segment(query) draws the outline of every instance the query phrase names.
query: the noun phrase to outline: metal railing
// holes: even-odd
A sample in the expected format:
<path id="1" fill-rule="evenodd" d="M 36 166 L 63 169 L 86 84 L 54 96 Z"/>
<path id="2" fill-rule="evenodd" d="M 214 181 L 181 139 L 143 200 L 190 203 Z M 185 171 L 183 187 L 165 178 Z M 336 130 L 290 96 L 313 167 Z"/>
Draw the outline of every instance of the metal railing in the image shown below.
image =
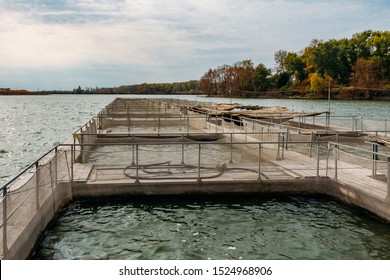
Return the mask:
<path id="1" fill-rule="evenodd" d="M 202 167 L 201 164 L 212 164 L 217 165 L 224 161 L 230 163 L 257 166 L 260 168 L 262 162 L 282 161 L 284 157 L 285 144 L 316 146 L 316 151 L 317 163 L 314 168 L 316 168 L 316 173 L 319 174 L 320 168 L 319 161 L 321 157 L 319 151 L 326 142 L 295 142 L 267 141 L 263 142 L 257 141 L 234 141 L 216 142 L 196 141 L 192 142 L 176 141 L 163 142 L 159 141 L 139 143 L 103 143 L 87 144 L 83 146 L 89 146 L 94 148 L 92 153 L 103 154 L 104 158 L 108 158 L 114 154 L 119 154 L 121 158 L 115 158 L 115 155 L 111 158 L 114 163 L 88 161 L 91 163 L 99 165 L 118 165 L 122 166 L 126 165 L 133 166 L 137 173 L 142 167 L 156 164 L 160 162 L 172 162 L 177 166 L 197 163 L 198 175 Z M 69 145 L 72 154 L 77 148 L 82 153 L 84 148 L 80 145 Z M 101 148 L 116 147 L 115 149 L 102 152 L 97 149 Z M 72 163 L 70 174 L 70 179 L 73 180 L 74 166 Z M 164 151 L 157 147 L 173 148 Z M 134 179 L 138 182 L 140 178 L 136 175 Z M 228 147 L 218 150 L 218 146 Z M 260 173 L 258 173 L 258 179 L 260 179 Z M 167 154 L 164 159 L 163 153 Z M 240 155 L 239 160 L 236 155 Z M 201 153 L 206 150 L 205 154 Z M 233 133 L 229 133 L 232 137 Z M 219 156 L 216 156 L 219 151 Z M 198 180 L 202 178 L 195 178 Z"/>
<path id="2" fill-rule="evenodd" d="M 71 153 L 66 147 L 59 145 L 50 150 L 24 169 L 16 176 L 1 187 L 2 198 L 1 203 L 2 204 L 0 218 L 1 218 L 2 236 L 1 241 L 2 245 L 1 252 L 2 258 L 7 258 L 9 248 L 12 247 L 13 243 L 18 237 L 21 232 L 15 229 L 22 229 L 26 228 L 32 218 L 41 211 L 41 208 L 49 202 L 52 206 L 48 208 L 44 207 L 50 211 L 51 215 L 55 214 L 61 204 L 61 197 L 62 193 L 59 187 L 59 183 L 70 183 L 70 167 L 72 159 Z M 12 235 L 8 235 L 7 224 L 13 225 Z"/>
<path id="3" fill-rule="evenodd" d="M 126 147 L 131 154 L 127 159 L 131 178 L 137 183 L 148 178 L 140 175 L 143 169 L 149 168 L 157 162 L 145 162 L 145 153 L 152 153 L 156 161 L 155 151 L 142 150 L 146 147 L 165 146 L 175 147 L 178 154 L 176 168 L 186 167 L 193 169 L 196 175 L 189 179 L 199 182 L 210 178 L 203 176 L 205 171 L 212 172 L 204 166 L 207 158 L 211 158 L 211 162 L 216 166 L 220 164 L 215 162 L 218 157 L 212 157 L 217 147 L 228 147 L 221 150 L 225 153 L 224 160 L 230 164 L 240 164 L 236 154 L 241 154 L 241 161 L 249 161 L 251 167 L 245 171 L 255 174 L 249 179 L 262 180 L 272 180 L 264 174 L 264 163 L 272 161 L 284 161 L 286 151 L 293 151 L 306 154 L 311 159 L 315 154 L 316 160 L 310 161 L 313 166 L 313 170 L 318 178 L 322 170 L 326 170 L 326 176 L 331 168 L 329 164 L 330 151 L 334 151 L 334 163 L 335 181 L 344 168 L 340 163 L 346 158 L 345 153 L 356 158 L 356 152 L 368 154 L 372 158 L 364 158 L 365 165 L 361 168 L 371 168 L 371 176 L 375 179 L 387 174 L 387 194 L 390 195 L 390 158 L 385 154 L 379 152 L 374 144 L 371 151 L 332 142 L 326 142 L 313 141 L 313 132 L 309 141 L 291 141 L 291 130 L 289 126 L 281 123 L 245 118 L 236 119 L 204 113 L 189 112 L 183 109 L 186 102 L 177 106 L 167 103 L 150 104 L 145 107 L 141 103 L 136 106 L 131 107 L 126 104 L 122 107 L 123 114 L 111 114 L 107 112 L 116 106 L 108 106 L 100 111 L 97 117 L 90 120 L 73 133 L 73 143 L 58 145 L 28 166 L 16 176 L 1 187 L 2 199 L 1 215 L 2 221 L 2 257 L 6 256 L 9 243 L 17 237 L 8 235 L 7 224 L 11 222 L 20 226 L 23 219 L 15 220 L 15 217 L 27 216 L 37 212 L 45 201 L 52 199 L 54 213 L 58 205 L 58 187 L 60 183 L 69 184 L 71 189 L 75 179 L 75 164 L 79 162 L 88 162 L 88 153 L 96 153 L 97 147 L 112 146 Z M 170 132 L 169 136 L 177 136 L 180 140 L 163 142 L 159 141 L 144 143 L 97 143 L 99 126 L 104 119 L 119 119 L 124 118 L 127 126 L 126 136 L 130 138 L 138 137 L 141 133 L 134 131 L 136 124 L 132 114 L 157 120 L 157 132 L 159 136 L 165 120 L 185 120 L 186 132 Z M 185 137 L 201 133 L 206 129 L 209 134 L 218 135 L 224 138 L 224 142 L 184 141 Z M 202 130 L 197 133 L 193 133 L 189 130 L 190 124 L 196 123 L 195 119 L 200 121 Z M 352 117 L 352 130 L 358 130 L 358 120 L 363 132 L 363 119 Z M 226 164 L 211 170 L 215 173 L 209 176 L 216 176 L 226 170 Z M 387 136 L 387 120 L 384 121 L 385 129 L 375 133 Z M 308 120 L 300 116 L 298 128 Z M 327 158 L 326 165 L 321 166 L 321 159 Z M 112 137 L 124 135 L 111 133 Z M 317 121 L 313 116 L 313 125 Z M 191 157 L 194 161 L 189 164 Z M 329 146 L 324 148 L 325 143 Z M 169 112 L 173 109 L 174 113 Z"/>
<path id="4" fill-rule="evenodd" d="M 362 148 L 345 145 L 338 143 L 328 142 L 329 151 L 333 151 L 334 169 L 334 180 L 338 180 L 341 172 L 345 171 L 356 170 L 367 170 L 372 174 L 370 174 L 373 179 L 386 179 L 387 187 L 387 198 L 390 198 L 390 154 L 387 154 L 379 152 L 379 145 L 375 143 L 370 143 L 372 146 L 372 150 L 366 150 Z M 344 166 L 340 166 L 342 162 Z M 378 174 L 380 170 L 382 174 Z"/>
<path id="5" fill-rule="evenodd" d="M 331 168 L 328 164 L 321 163 L 321 159 L 326 158 L 326 152 L 321 152 L 324 148 L 324 142 L 290 142 L 283 138 L 286 132 L 271 133 L 278 136 L 278 141 L 237 141 L 237 137 L 243 134 L 238 133 L 219 133 L 226 138 L 236 139 L 232 141 L 218 142 L 186 142 L 182 141 L 137 143 L 85 144 L 61 144 L 49 151 L 27 167 L 14 178 L 1 187 L 3 196 L 2 203 L 2 225 L 3 257 L 7 254 L 9 239 L 7 227 L 8 222 L 14 222 L 13 218 L 26 214 L 22 211 L 28 211 L 30 216 L 32 211 L 38 211 L 44 200 L 51 199 L 53 203 L 53 211 L 56 211 L 56 190 L 60 181 L 72 185 L 74 181 L 75 165 L 86 146 L 93 147 L 92 152 L 96 152 L 96 148 L 107 146 L 121 146 L 131 153 L 126 159 L 127 173 L 134 183 L 139 183 L 150 178 L 144 175 L 148 172 L 156 172 L 156 163 L 169 162 L 161 156 L 157 156 L 155 146 L 174 147 L 178 155 L 176 163 L 170 163 L 170 168 L 190 168 L 194 174 L 187 179 L 200 182 L 223 173 L 228 167 L 221 165 L 220 158 L 214 156 L 210 151 L 215 151 L 217 146 L 226 147 L 221 150 L 224 155 L 224 160 L 237 168 L 237 163 L 240 167 L 240 161 L 235 159 L 233 155 L 236 150 L 247 168 L 246 171 L 254 175 L 247 178 L 251 180 L 272 180 L 264 169 L 264 163 L 275 160 L 283 162 L 286 149 L 291 145 L 304 145 L 314 148 L 316 160 L 311 161 L 316 176 L 320 176 L 321 171 L 329 172 Z M 335 181 L 343 170 L 339 153 L 351 150 L 370 154 L 380 158 L 381 163 L 387 158 L 387 190 L 390 194 L 389 172 L 390 166 L 387 154 L 366 150 L 337 143 L 330 142 L 328 148 L 328 158 L 330 151 L 335 151 L 334 162 Z M 378 175 L 378 171 L 385 172 L 386 170 L 373 164 L 372 169 L 373 175 Z M 15 187 L 24 176 L 29 183 L 25 188 L 21 186 Z M 168 179 L 170 177 L 154 174 L 153 180 Z M 34 175 L 29 177 L 31 169 L 35 169 Z M 144 155 L 153 156 L 149 161 Z M 377 165 L 379 160 L 370 160 Z M 31 206 L 25 208 L 26 203 Z M 165 153 L 172 155 L 171 151 Z M 143 150 L 146 146 L 150 149 Z M 215 167 L 210 169 L 210 164 Z M 252 135 L 257 133 L 247 133 Z"/>
<path id="6" fill-rule="evenodd" d="M 324 127 L 326 129 L 335 129 L 359 132 L 380 132 L 386 137 L 390 134 L 389 121 L 388 119 L 382 120 L 373 120 L 367 119 L 361 116 L 338 116 L 329 114 L 329 112 L 322 112 L 326 115 L 303 116 L 297 117 L 292 120 L 297 124 L 289 127 L 301 128 L 304 129 L 306 125 L 316 126 L 317 125 Z M 132 112 L 145 113 L 149 110 L 161 114 L 170 111 L 170 113 L 179 111 L 183 109 L 191 108 L 192 111 L 201 114 L 208 114 L 212 116 L 215 115 L 192 107 L 200 104 L 206 106 L 215 105 L 215 102 L 204 102 L 176 99 L 160 99 L 156 100 L 142 99 L 133 99 L 129 100 L 118 98 L 104 109 L 97 115 L 107 113 L 107 110 L 117 109 L 124 113 L 128 112 L 131 114 Z M 283 113 L 272 113 L 270 119 L 274 119 L 269 123 L 277 123 L 277 120 L 283 118 Z"/>

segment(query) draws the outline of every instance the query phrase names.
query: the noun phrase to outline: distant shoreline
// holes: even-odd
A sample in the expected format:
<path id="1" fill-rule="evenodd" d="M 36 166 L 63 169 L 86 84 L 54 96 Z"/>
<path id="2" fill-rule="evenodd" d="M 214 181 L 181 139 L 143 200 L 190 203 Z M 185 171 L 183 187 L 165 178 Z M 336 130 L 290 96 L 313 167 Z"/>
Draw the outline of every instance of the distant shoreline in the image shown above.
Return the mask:
<path id="1" fill-rule="evenodd" d="M 47 92 L 33 92 L 25 90 L 17 90 L 1 89 L 0 91 L 0 95 L 8 96 L 12 96 L 29 95 L 48 95 L 51 93 Z"/>
<path id="2" fill-rule="evenodd" d="M 51 95 L 48 93 L 0 93 L 0 96 L 32 96 L 47 95 Z"/>
<path id="3" fill-rule="evenodd" d="M 82 95 L 150 95 L 172 96 L 185 95 L 200 95 L 211 98 L 233 98 L 244 99 L 248 98 L 259 99 L 289 99 L 312 100 L 327 100 L 328 96 L 324 94 L 308 95 L 304 95 L 301 93 L 287 95 L 285 94 L 277 94 L 270 92 L 259 95 L 254 93 L 247 93 L 244 95 L 239 96 L 235 95 L 218 95 L 199 93 L 187 93 L 183 92 L 179 93 L 125 93 L 121 92 L 99 93 L 75 93 L 71 91 L 39 91 L 39 92 L 23 90 L 12 90 L 8 91 L 0 91 L 0 96 L 40 96 L 58 94 L 75 95 L 73 96 Z M 364 93 L 364 92 L 357 94 L 341 94 L 337 92 L 331 92 L 331 100 L 353 100 L 370 101 L 368 100 L 377 101 L 390 101 L 390 94 L 389 90 L 384 92 Z"/>

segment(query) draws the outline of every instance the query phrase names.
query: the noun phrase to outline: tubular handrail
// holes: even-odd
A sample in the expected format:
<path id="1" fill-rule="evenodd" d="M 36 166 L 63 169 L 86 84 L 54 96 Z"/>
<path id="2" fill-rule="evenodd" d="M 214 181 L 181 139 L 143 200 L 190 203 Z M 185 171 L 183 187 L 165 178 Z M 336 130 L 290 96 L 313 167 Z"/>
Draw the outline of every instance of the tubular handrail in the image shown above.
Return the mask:
<path id="1" fill-rule="evenodd" d="M 87 121 L 84 125 L 78 127 L 78 129 L 72 134 L 75 135 L 73 134 L 78 134 L 79 130 L 80 131 L 90 123 L 94 121 L 96 121 L 97 117 L 92 117 L 91 119 Z"/>
<path id="2" fill-rule="evenodd" d="M 335 148 L 343 147 L 346 148 L 354 150 L 361 152 L 364 152 L 370 154 L 386 157 L 390 157 L 390 154 L 385 154 L 378 152 L 370 150 L 366 150 L 361 148 L 347 145 L 334 142 L 328 142 L 329 147 L 335 146 Z"/>
<path id="3" fill-rule="evenodd" d="M 38 164 L 40 160 L 41 160 L 49 154 L 54 151 L 58 149 L 59 145 L 60 146 L 64 144 L 58 144 L 53 148 L 49 150 L 49 151 L 45 153 L 36 160 L 21 171 L 10 180 L 0 187 L 0 190 L 2 190 L 5 188 L 6 188 L 20 177 L 30 169 Z"/>
<path id="4" fill-rule="evenodd" d="M 207 135 L 232 135 L 230 134 L 237 135 L 235 134 L 240 135 L 244 134 L 251 135 L 270 135 L 287 134 L 288 132 L 289 131 L 271 132 L 243 132 L 233 131 L 231 132 L 217 132 L 207 133 Z M 168 132 L 170 133 L 166 133 L 162 136 L 181 136 L 185 135 L 186 136 L 200 135 L 203 133 L 191 132 Z M 133 133 L 110 133 L 109 136 L 130 136 L 145 135 L 149 135 L 154 136 L 158 134 L 147 133 L 143 133 L 141 132 L 137 133 L 131 132 Z M 98 136 L 103 134 L 95 133 L 83 133 L 83 135 L 90 136 Z"/>
<path id="5" fill-rule="evenodd" d="M 63 143 L 55 146 L 41 156 L 36 160 L 21 171 L 10 180 L 0 187 L 1 190 L 6 188 L 14 182 L 19 178 L 31 168 L 37 165 L 37 163 L 53 151 L 57 151 L 61 147 L 66 147 L 75 149 L 77 147 L 92 146 L 104 146 L 109 144 L 105 143 L 83 144 L 69 144 Z M 252 141 L 248 142 L 232 141 L 221 142 L 209 141 L 198 141 L 194 142 L 184 142 L 187 145 L 243 145 L 276 145 L 281 143 L 281 141 Z M 183 141 L 171 141 L 167 142 L 152 142 L 138 143 L 133 145 L 182 145 Z M 327 141 L 284 141 L 283 144 L 308 144 L 312 143 L 319 144 L 327 144 Z M 109 145 L 118 146 L 128 145 L 131 143 L 110 143 Z M 286 132 L 272 132 L 270 133 L 264 133 L 267 134 L 283 134 Z M 235 134 L 233 133 L 223 133 L 226 134 Z M 236 134 L 242 134 L 241 132 Z"/>
<path id="6" fill-rule="evenodd" d="M 155 142 L 133 143 L 105 143 L 83 144 L 60 144 L 57 146 L 77 147 L 88 146 L 92 146 L 123 145 L 161 145 L 179 145 L 183 144 L 182 141 L 172 141 L 170 142 Z M 207 141 L 197 141 L 195 142 L 185 142 L 183 143 L 187 145 L 196 145 L 200 144 L 205 145 L 231 145 L 229 144 L 236 145 L 257 145 L 259 144 L 264 145 L 268 145 L 277 144 L 281 142 L 275 141 L 253 141 L 249 142 L 229 141 L 225 142 Z M 309 143 L 318 144 L 327 144 L 330 142 L 326 141 L 284 141 L 285 144 L 311 144 Z"/>
<path id="7" fill-rule="evenodd" d="M 63 143 L 57 145 L 41 156 L 32 163 L 30 164 L 2 186 L 0 188 L 2 190 L 10 185 L 30 169 L 35 166 L 46 156 L 54 151 L 57 151 L 59 147 L 66 147 L 71 148 L 87 146 L 103 146 L 108 144 L 106 143 L 84 144 L 67 144 Z M 285 141 L 282 143 L 287 144 L 328 144 L 329 149 L 333 146 L 337 148 L 342 147 L 370 154 L 386 157 L 390 157 L 390 155 L 378 152 L 367 150 L 361 148 L 334 142 L 322 141 Z M 210 141 L 198 141 L 194 142 L 185 142 L 186 145 L 238 145 L 242 144 L 249 145 L 273 145 L 280 144 L 280 141 L 251 141 L 247 142 L 233 141 L 220 142 Z M 152 142 L 138 143 L 133 145 L 149 146 L 152 145 L 179 145 L 183 144 L 183 141 L 178 141 L 160 142 Z M 129 145 L 129 143 L 111 143 L 108 145 L 125 145 Z M 272 132 L 270 133 L 263 133 L 266 134 L 282 134 L 286 132 Z M 219 134 L 243 134 L 241 133 L 216 133 Z M 183 135 L 183 133 L 177 135 Z"/>

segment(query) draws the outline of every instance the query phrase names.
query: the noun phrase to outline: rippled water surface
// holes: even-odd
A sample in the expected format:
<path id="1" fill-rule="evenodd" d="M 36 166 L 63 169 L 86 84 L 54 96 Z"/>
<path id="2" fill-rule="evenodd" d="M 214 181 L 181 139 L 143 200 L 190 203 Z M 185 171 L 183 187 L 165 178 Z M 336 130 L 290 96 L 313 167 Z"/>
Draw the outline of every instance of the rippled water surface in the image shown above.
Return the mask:
<path id="1" fill-rule="evenodd" d="M 390 259 L 390 226 L 358 210 L 324 198 L 294 197 L 266 197 L 260 198 L 246 197 L 200 198 L 188 200 L 188 198 L 170 198 L 124 202 L 106 202 L 94 203 L 78 202 L 65 209 L 53 226 L 47 231 L 38 251 L 34 254 L 34 259 Z"/>
<path id="2" fill-rule="evenodd" d="M 79 96 L 76 98 L 64 95 L 51 95 L 47 96 L 0 96 L 0 167 L 0 185 L 12 176 L 16 175 L 21 170 L 57 144 L 61 143 L 68 139 L 77 128 L 85 123 L 102 109 L 102 108 L 115 98 L 111 96 L 98 96 L 94 98 L 90 96 Z"/>

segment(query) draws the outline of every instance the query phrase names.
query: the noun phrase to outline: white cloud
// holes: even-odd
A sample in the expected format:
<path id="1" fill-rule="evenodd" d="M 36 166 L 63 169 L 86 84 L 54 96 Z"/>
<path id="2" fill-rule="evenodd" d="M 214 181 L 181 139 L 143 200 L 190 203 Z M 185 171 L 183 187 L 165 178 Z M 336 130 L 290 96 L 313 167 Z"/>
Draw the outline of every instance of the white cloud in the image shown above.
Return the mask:
<path id="1" fill-rule="evenodd" d="M 31 71 L 47 71 L 52 77 L 56 73 L 65 79 L 64 75 L 72 76 L 72 72 L 84 77 L 86 82 L 93 82 L 95 76 L 106 81 L 97 80 L 95 84 L 117 84 L 155 81 L 162 78 L 172 81 L 187 79 L 197 79 L 209 68 L 224 64 L 230 64 L 243 59 L 253 59 L 256 64 L 261 62 L 270 67 L 273 65 L 273 55 L 276 50 L 282 49 L 297 51 L 307 46 L 312 38 L 323 39 L 349 37 L 354 33 L 370 29 L 386 29 L 390 24 L 388 17 L 390 6 L 387 2 L 378 0 L 369 2 L 348 0 L 332 1 L 286 0 L 191 0 L 186 1 L 136 0 L 61 0 L 57 1 L 41 0 L 1 0 L 0 5 L 0 81 L 15 80 L 19 69 L 24 73 Z M 100 72 L 109 69 L 107 75 L 93 72 L 95 66 Z M 28 79 L 25 73 L 20 79 Z M 79 73 L 85 69 L 84 76 Z M 10 72 L 5 69 L 16 69 Z M 121 71 L 112 71 L 116 68 Z"/>

